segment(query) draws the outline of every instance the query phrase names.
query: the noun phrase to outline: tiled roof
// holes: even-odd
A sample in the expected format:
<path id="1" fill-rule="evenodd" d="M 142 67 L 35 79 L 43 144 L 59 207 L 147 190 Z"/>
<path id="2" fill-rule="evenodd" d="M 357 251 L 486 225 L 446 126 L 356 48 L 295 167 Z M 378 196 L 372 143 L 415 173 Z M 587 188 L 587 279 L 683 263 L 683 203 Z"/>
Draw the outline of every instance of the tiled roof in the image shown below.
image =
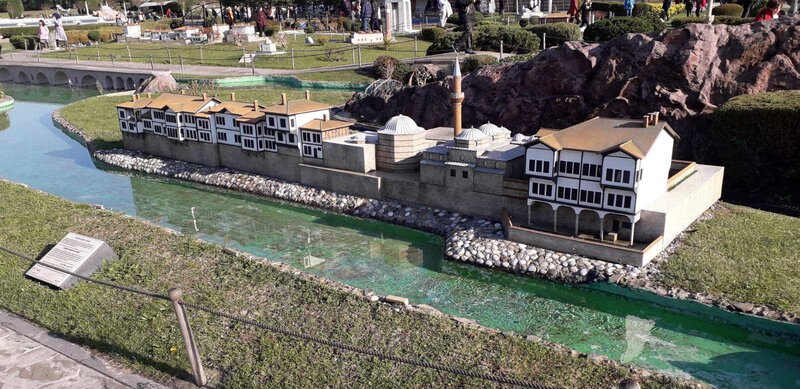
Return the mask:
<path id="1" fill-rule="evenodd" d="M 480 156 L 481 159 L 486 159 L 498 161 L 509 161 L 522 156 L 525 154 L 525 147 L 523 146 L 511 144 L 508 144 L 492 149 L 485 151 L 483 155 Z"/>
<path id="2" fill-rule="evenodd" d="M 209 102 L 216 99 L 210 98 L 203 99 L 203 98 L 199 96 L 164 93 L 151 101 L 147 106 L 147 108 L 163 110 L 168 108 L 176 112 L 186 112 L 195 113 L 201 108 Z"/>
<path id="3" fill-rule="evenodd" d="M 288 102 L 286 105 L 282 104 L 278 104 L 267 107 L 262 110 L 267 113 L 278 114 L 291 115 L 322 110 L 331 109 L 330 105 L 309 100 L 294 100 Z"/>
<path id="4" fill-rule="evenodd" d="M 673 138 L 678 139 L 678 135 L 671 129 L 667 123 L 662 121 L 647 127 L 643 126 L 641 120 L 627 119 L 601 118 L 598 117 L 559 131 L 541 130 L 536 134 L 539 138 L 533 142 L 540 142 L 556 150 L 566 149 L 606 153 L 620 150 L 634 157 L 643 158 L 649 151 L 661 131 L 667 131 Z"/>
<path id="5" fill-rule="evenodd" d="M 249 112 L 253 112 L 253 106 L 254 106 L 252 102 L 247 103 L 243 102 L 230 101 L 226 101 L 208 109 L 209 113 L 218 113 L 226 111 L 236 115 L 243 115 Z M 258 107 L 259 109 L 264 108 L 260 104 Z"/>
<path id="6" fill-rule="evenodd" d="M 326 120 L 314 119 L 300 126 L 301 129 L 320 131 L 324 132 L 345 127 L 348 127 L 353 124 L 351 122 L 335 120 Z"/>

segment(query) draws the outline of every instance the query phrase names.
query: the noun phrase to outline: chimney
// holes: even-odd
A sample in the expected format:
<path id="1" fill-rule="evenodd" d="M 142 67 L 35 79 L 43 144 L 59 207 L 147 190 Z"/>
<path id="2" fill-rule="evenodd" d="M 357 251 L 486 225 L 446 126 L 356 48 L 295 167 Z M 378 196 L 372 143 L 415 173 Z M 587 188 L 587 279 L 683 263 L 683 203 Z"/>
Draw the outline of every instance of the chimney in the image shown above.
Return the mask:
<path id="1" fill-rule="evenodd" d="M 185 89 L 181 89 L 180 92 L 181 95 L 185 95 L 186 94 L 186 90 Z"/>
<path id="2" fill-rule="evenodd" d="M 203 92 L 205 93 L 202 93 L 202 98 L 204 101 L 208 99 L 208 97 L 207 93 Z"/>
<path id="3" fill-rule="evenodd" d="M 147 99 L 152 99 L 151 94 L 152 93 L 147 93 Z"/>
<path id="4" fill-rule="evenodd" d="M 323 114 L 323 120 L 321 121 L 328 121 L 329 119 L 329 115 L 327 114 Z"/>
<path id="5" fill-rule="evenodd" d="M 258 100 L 253 100 L 253 111 L 257 111 L 258 107 Z"/>
<path id="6" fill-rule="evenodd" d="M 233 92 L 231 92 L 230 95 L 230 100 L 233 102 L 237 101 L 236 100 L 236 94 Z"/>
<path id="7" fill-rule="evenodd" d="M 135 102 L 137 100 L 137 96 L 138 95 L 134 94 L 132 95 L 131 96 L 131 102 Z"/>
<path id="8" fill-rule="evenodd" d="M 649 114 L 645 114 L 644 116 L 643 114 L 642 121 L 643 127 L 645 128 L 649 127 L 650 121 L 650 116 Z"/>
<path id="9" fill-rule="evenodd" d="M 305 99 L 310 101 L 311 99 L 311 95 L 310 90 L 305 90 Z"/>
<path id="10" fill-rule="evenodd" d="M 286 93 L 281 93 L 281 105 L 287 105 L 287 97 Z"/>
<path id="11" fill-rule="evenodd" d="M 659 111 L 655 111 L 654 113 L 653 111 L 653 122 L 654 124 L 658 124 L 660 114 Z"/>

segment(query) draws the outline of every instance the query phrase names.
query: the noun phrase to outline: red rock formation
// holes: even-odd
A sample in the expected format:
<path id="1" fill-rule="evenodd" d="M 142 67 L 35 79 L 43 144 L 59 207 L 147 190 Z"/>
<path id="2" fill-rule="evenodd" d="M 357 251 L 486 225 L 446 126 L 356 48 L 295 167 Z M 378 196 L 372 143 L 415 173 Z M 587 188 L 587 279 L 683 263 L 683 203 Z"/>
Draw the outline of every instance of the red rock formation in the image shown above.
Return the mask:
<path id="1" fill-rule="evenodd" d="M 465 77 L 463 83 L 466 100 L 464 104 L 464 124 L 477 126 L 488 121 L 503 125 L 516 132 L 532 133 L 541 127 L 562 128 L 598 115 L 639 117 L 645 113 L 658 110 L 691 144 L 697 127 L 701 127 L 705 115 L 733 96 L 767 91 L 800 88 L 800 20 L 785 18 L 780 20 L 736 26 L 693 24 L 654 36 L 631 34 L 600 44 L 569 43 L 546 50 L 527 62 L 481 68 Z M 448 101 L 448 81 L 421 86 L 390 89 L 368 95 L 358 93 L 347 104 L 346 109 L 355 117 L 381 123 L 399 112 L 412 117 L 424 128 L 451 124 L 451 108 Z"/>

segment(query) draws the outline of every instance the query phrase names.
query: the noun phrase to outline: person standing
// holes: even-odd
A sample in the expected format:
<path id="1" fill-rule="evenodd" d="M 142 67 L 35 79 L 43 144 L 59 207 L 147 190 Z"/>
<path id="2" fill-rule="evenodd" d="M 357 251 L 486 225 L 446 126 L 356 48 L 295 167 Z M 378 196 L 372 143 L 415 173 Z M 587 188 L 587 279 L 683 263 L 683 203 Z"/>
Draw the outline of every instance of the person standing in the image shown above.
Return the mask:
<path id="1" fill-rule="evenodd" d="M 672 4 L 672 0 L 663 0 L 662 3 L 662 11 L 661 15 L 663 20 L 665 21 L 670 18 L 669 17 L 669 8 L 670 10 Z"/>
<path id="2" fill-rule="evenodd" d="M 231 7 L 226 7 L 224 15 L 224 18 L 227 25 L 228 23 L 229 29 L 232 29 L 235 21 L 235 19 L 233 11 Z"/>
<path id="3" fill-rule="evenodd" d="M 692 13 L 693 6 L 694 4 L 694 0 L 684 0 L 684 4 L 687 18 L 688 17 L 691 17 Z"/>
<path id="4" fill-rule="evenodd" d="M 505 1 L 503 0 L 498 0 L 499 13 L 501 17 L 502 15 L 503 17 L 505 6 Z"/>
<path id="5" fill-rule="evenodd" d="M 706 0 L 695 0 L 695 5 L 694 3 L 695 9 L 695 16 L 699 18 L 702 11 L 705 7 L 707 3 L 706 4 Z"/>
<path id="6" fill-rule="evenodd" d="M 569 4 L 569 8 L 567 14 L 569 15 L 568 22 L 578 22 L 578 15 L 579 9 L 578 0 L 570 0 Z"/>
<path id="7" fill-rule="evenodd" d="M 580 15 L 581 21 L 579 27 L 588 27 L 590 22 L 591 14 L 592 0 L 584 0 L 580 9 Z M 669 1 L 671 0 L 666 0 Z"/>
<path id="8" fill-rule="evenodd" d="M 438 6 L 440 17 L 440 27 L 444 28 L 447 20 L 453 13 L 452 7 L 449 0 L 438 0 Z"/>
<path id="9" fill-rule="evenodd" d="M 39 40 L 39 49 L 40 51 L 44 49 L 49 47 L 49 36 L 50 32 L 44 20 L 45 19 L 40 19 L 39 24 L 38 36 Z"/>
<path id="10" fill-rule="evenodd" d="M 362 30 L 365 32 L 371 32 L 370 20 L 372 16 L 373 11 L 372 6 L 372 2 L 369 0 L 364 0 L 361 10 Z"/>
<path id="11" fill-rule="evenodd" d="M 372 6 L 371 27 L 372 31 L 376 31 L 381 32 L 381 0 L 367 0 L 372 2 Z"/>
<path id="12" fill-rule="evenodd" d="M 626 16 L 632 16 L 633 11 L 634 7 L 634 0 L 624 0 L 624 1 L 623 5 L 626 11 Z M 690 1 L 692 0 L 688 0 Z"/>
<path id="13" fill-rule="evenodd" d="M 474 0 L 457 0 L 456 6 L 458 9 L 459 21 L 463 28 L 463 32 L 458 42 L 460 47 L 464 48 L 467 54 L 475 54 L 472 48 L 472 35 L 474 30 L 475 20 L 475 11 Z"/>
<path id="14" fill-rule="evenodd" d="M 749 17 L 749 12 L 750 14 L 752 3 L 751 5 L 751 0 L 743 0 L 742 2 L 743 12 L 741 17 L 744 18 Z"/>
<path id="15" fill-rule="evenodd" d="M 67 38 L 65 30 L 64 31 L 62 16 L 58 13 L 54 13 L 53 15 L 55 27 L 55 36 L 56 46 L 59 47 L 59 42 L 63 42 L 64 47 L 68 46 L 67 45 Z"/>
<path id="16" fill-rule="evenodd" d="M 259 7 L 256 13 L 255 18 L 256 30 L 260 37 L 265 36 L 265 29 L 267 22 L 267 15 L 263 7 Z"/>

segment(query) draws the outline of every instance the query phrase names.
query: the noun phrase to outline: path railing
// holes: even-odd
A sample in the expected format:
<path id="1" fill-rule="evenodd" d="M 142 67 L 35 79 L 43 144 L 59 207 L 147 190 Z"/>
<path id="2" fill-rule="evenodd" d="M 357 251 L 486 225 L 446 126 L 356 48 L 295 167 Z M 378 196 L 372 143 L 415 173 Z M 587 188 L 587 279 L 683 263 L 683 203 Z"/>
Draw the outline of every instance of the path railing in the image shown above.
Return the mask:
<path id="1" fill-rule="evenodd" d="M 0 251 L 33 265 L 43 266 L 100 286 L 154 300 L 169 301 L 176 315 L 177 324 L 184 342 L 184 346 L 195 384 L 202 386 L 208 384 L 199 347 L 191 327 L 187 308 L 272 333 L 362 355 L 402 364 L 425 368 L 454 375 L 484 380 L 499 384 L 538 389 L 548 389 L 554 387 L 539 383 L 526 381 L 504 376 L 484 373 L 463 368 L 449 366 L 417 358 L 396 355 L 365 347 L 357 346 L 286 329 L 288 326 L 269 325 L 256 320 L 185 301 L 183 297 L 183 291 L 179 288 L 172 288 L 165 294 L 122 285 L 77 274 L 38 260 L 12 249 L 0 246 Z"/>

